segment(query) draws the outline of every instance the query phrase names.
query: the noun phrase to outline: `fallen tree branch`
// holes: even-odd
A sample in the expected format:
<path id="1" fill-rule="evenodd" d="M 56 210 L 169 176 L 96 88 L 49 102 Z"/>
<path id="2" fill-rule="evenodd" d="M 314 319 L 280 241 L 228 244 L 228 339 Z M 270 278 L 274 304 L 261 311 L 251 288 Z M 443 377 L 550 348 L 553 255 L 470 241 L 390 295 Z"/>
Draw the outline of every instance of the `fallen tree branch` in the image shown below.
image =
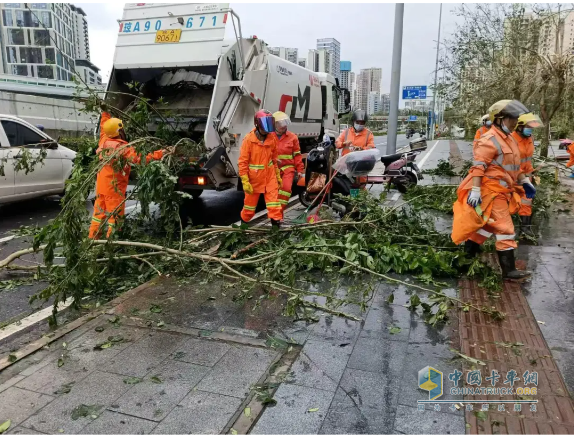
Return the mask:
<path id="1" fill-rule="evenodd" d="M 235 259 L 241 254 L 247 251 L 248 251 L 258 245 L 263 243 L 268 242 L 268 240 L 264 238 L 257 241 L 253 242 L 242 248 L 233 253 L 230 259 Z"/>

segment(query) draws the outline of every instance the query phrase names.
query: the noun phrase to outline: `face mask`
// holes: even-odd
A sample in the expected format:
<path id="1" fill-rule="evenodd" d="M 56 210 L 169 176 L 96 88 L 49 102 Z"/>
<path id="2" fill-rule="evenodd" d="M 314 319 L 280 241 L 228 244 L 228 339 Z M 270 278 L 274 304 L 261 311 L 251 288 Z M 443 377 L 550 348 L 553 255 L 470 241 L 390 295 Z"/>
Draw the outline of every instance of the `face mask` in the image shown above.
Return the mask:
<path id="1" fill-rule="evenodd" d="M 530 137 L 532 135 L 533 129 L 531 128 L 525 127 L 523 130 L 522 134 L 527 137 Z"/>
<path id="2" fill-rule="evenodd" d="M 507 126 L 502 121 L 501 126 L 502 130 L 507 134 L 510 134 L 511 133 Z"/>
<path id="3" fill-rule="evenodd" d="M 490 127 L 492 124 L 492 122 L 490 121 L 486 121 L 485 125 L 488 127 Z"/>
<path id="4" fill-rule="evenodd" d="M 359 132 L 363 130 L 365 126 L 363 125 L 362 125 L 355 123 L 354 125 L 354 129 Z"/>

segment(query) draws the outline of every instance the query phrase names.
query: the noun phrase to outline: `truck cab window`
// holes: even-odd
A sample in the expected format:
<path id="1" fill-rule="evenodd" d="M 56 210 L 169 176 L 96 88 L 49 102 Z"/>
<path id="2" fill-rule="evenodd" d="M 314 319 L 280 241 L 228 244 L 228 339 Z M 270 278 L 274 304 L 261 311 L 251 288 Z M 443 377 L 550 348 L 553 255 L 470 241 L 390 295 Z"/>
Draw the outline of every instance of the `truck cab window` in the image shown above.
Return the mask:
<path id="1" fill-rule="evenodd" d="M 333 108 L 334 106 L 335 111 L 338 111 L 339 105 L 339 93 L 337 87 L 333 85 L 332 88 Z"/>

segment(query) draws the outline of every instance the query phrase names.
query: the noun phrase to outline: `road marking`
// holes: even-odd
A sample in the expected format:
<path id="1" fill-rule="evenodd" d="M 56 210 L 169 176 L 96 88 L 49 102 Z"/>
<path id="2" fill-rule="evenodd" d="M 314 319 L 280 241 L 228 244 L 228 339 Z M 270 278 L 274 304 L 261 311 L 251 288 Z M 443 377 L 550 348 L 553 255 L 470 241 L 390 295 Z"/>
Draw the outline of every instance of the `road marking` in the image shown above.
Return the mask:
<path id="1" fill-rule="evenodd" d="M 15 236 L 17 235 L 10 235 L 12 236 L 5 237 L 0 239 L 0 243 L 7 242 L 17 237 Z"/>
<path id="2" fill-rule="evenodd" d="M 391 201 L 395 201 L 399 199 L 400 195 L 400 193 L 396 193 L 391 197 Z"/>
<path id="3" fill-rule="evenodd" d="M 440 141 L 439 139 L 432 147 L 428 153 L 423 157 L 418 166 L 421 170 L 422 168 L 426 162 L 426 161 L 428 158 L 432 153 Z"/>
<path id="4" fill-rule="evenodd" d="M 25 329 L 34 324 L 46 319 L 52 315 L 53 308 L 51 305 L 47 307 L 24 318 L 1 329 L 0 330 L 0 341 L 16 333 Z M 60 311 L 71 305 L 73 301 L 73 297 L 69 297 L 66 301 L 59 304 L 57 310 Z"/>

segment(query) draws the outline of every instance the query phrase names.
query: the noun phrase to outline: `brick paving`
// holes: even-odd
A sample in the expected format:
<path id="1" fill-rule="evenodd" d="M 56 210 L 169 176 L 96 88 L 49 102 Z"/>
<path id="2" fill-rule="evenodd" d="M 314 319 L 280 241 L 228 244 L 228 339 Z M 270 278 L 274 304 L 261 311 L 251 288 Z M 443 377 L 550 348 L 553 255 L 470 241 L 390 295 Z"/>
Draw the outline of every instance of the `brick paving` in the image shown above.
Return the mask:
<path id="1" fill-rule="evenodd" d="M 493 321 L 487 316 L 473 312 L 460 312 L 459 331 L 462 353 L 470 357 L 483 361 L 487 365 L 477 368 L 465 361 L 464 379 L 468 370 L 480 368 L 484 387 L 484 378 L 490 376 L 492 370 L 497 370 L 501 377 L 496 387 L 508 387 L 502 383 L 508 370 L 515 370 L 520 380 L 513 387 L 525 387 L 523 376 L 526 370 L 538 372 L 538 395 L 496 397 L 492 396 L 465 396 L 463 400 L 530 399 L 537 399 L 536 411 L 532 412 L 529 405 L 523 403 L 521 412 L 514 411 L 514 403 L 506 404 L 504 412 L 498 410 L 498 405 L 491 405 L 489 411 L 484 415 L 477 416 L 481 405 L 475 403 L 473 412 L 466 411 L 467 434 L 574 434 L 574 404 L 555 361 L 519 284 L 511 282 L 505 282 L 503 291 L 497 298 L 490 299 L 485 291 L 477 286 L 476 282 L 464 280 L 459 283 L 462 301 L 471 301 L 476 304 L 491 306 L 505 313 L 507 317 L 501 322 Z"/>

